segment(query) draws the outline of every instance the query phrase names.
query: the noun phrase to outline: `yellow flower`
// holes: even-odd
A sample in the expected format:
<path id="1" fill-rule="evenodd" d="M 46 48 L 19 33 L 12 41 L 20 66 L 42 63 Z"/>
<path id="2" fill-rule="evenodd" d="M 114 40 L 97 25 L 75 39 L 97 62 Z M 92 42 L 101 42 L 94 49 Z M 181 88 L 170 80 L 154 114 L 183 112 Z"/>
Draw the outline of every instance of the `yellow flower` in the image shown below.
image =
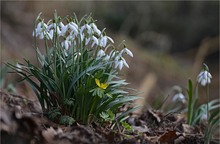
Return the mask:
<path id="1" fill-rule="evenodd" d="M 95 78 L 95 81 L 98 87 L 102 89 L 106 89 L 108 87 L 108 83 L 100 83 L 100 80 Z"/>

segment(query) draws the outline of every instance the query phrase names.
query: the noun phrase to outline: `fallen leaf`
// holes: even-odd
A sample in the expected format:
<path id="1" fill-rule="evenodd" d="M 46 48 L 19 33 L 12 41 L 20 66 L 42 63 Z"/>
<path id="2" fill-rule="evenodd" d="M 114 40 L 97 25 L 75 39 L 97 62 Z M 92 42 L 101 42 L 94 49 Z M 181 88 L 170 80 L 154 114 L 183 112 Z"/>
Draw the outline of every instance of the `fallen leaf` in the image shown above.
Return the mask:
<path id="1" fill-rule="evenodd" d="M 162 143 L 170 143 L 168 144 L 173 143 L 174 143 L 175 139 L 179 138 L 178 137 L 178 136 L 175 130 L 171 131 L 169 131 L 165 133 L 159 137 L 158 141 Z"/>

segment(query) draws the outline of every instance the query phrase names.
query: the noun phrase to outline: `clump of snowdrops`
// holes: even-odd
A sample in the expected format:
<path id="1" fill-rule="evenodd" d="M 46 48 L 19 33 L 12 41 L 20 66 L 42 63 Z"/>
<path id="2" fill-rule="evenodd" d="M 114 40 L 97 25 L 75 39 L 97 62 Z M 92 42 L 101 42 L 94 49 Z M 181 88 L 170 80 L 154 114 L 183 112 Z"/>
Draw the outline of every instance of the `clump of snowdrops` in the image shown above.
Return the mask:
<path id="1" fill-rule="evenodd" d="M 138 108 L 138 107 L 132 108 L 125 111 L 120 111 L 121 107 L 126 104 L 132 104 L 132 101 L 137 99 L 138 97 L 130 94 L 131 92 L 129 88 L 127 88 L 125 80 L 120 77 L 119 73 L 125 65 L 125 67 L 130 68 L 124 57 L 126 55 L 133 57 L 132 53 L 125 45 L 124 41 L 115 48 L 113 39 L 105 34 L 105 29 L 100 30 L 91 16 L 86 16 L 79 20 L 75 15 L 62 18 L 55 12 L 54 15 L 54 19 L 50 20 L 47 22 L 41 17 L 41 13 L 36 19 L 35 24 L 35 28 L 33 32 L 34 42 L 34 47 L 36 51 L 36 55 L 39 65 L 37 66 L 33 65 L 29 60 L 25 60 L 26 64 L 18 63 L 17 65 L 7 64 L 12 68 L 27 81 L 28 81 L 38 98 L 44 113 L 51 119 L 62 124 L 71 124 L 76 121 L 84 124 L 88 124 L 95 121 L 102 122 L 107 121 L 113 123 L 123 121 L 129 113 Z M 46 54 L 44 54 L 38 49 L 38 40 L 44 41 Z"/>
<path id="2" fill-rule="evenodd" d="M 187 100 L 187 123 L 190 125 L 194 126 L 198 124 L 202 121 L 207 123 L 207 127 L 205 133 L 204 140 L 205 138 L 205 143 L 208 144 L 209 143 L 211 138 L 212 138 L 212 133 L 215 128 L 219 125 L 220 121 L 220 103 L 219 99 L 215 99 L 210 101 L 209 90 L 209 86 L 211 83 L 212 75 L 210 74 L 208 66 L 205 64 L 203 64 L 203 67 L 200 73 L 198 74 L 197 79 L 195 86 L 193 86 L 193 83 L 190 79 L 188 82 L 188 86 L 187 90 L 188 98 L 185 98 L 181 89 L 173 98 L 174 101 L 180 100 L 179 101 L 185 104 Z M 206 93 L 206 97 L 207 103 L 200 105 L 197 104 L 199 98 L 202 98 L 199 93 L 200 84 L 202 89 L 205 89 Z"/>

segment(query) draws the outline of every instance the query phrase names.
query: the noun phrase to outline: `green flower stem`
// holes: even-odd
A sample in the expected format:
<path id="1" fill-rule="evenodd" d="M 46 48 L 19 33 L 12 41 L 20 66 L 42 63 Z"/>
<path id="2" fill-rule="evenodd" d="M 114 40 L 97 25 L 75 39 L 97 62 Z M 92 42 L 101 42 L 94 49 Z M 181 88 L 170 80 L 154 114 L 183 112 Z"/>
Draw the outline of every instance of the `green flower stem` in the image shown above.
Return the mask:
<path id="1" fill-rule="evenodd" d="M 210 128 L 209 119 L 209 84 L 207 84 L 206 97 L 207 95 L 207 108 L 206 106 L 207 110 L 206 109 L 207 113 L 207 123 L 206 132 L 208 135 L 209 131 L 209 126 Z M 210 142 L 208 141 L 210 140 L 205 137 L 205 144 L 209 144 Z"/>

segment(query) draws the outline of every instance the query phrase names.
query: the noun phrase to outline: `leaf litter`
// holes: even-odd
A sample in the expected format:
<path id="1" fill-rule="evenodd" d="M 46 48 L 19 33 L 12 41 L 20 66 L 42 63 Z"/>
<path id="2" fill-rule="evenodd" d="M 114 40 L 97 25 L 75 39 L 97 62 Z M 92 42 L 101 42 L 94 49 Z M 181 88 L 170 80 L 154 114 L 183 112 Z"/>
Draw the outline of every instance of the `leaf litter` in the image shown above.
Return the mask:
<path id="1" fill-rule="evenodd" d="M 1 143 L 4 144 L 10 143 L 11 144 L 72 144 L 140 144 L 189 144 L 200 144 L 204 143 L 204 133 L 205 125 L 194 127 L 187 124 L 184 118 L 180 117 L 178 113 L 164 114 L 160 111 L 149 109 L 144 110 L 139 116 L 131 116 L 127 119 L 127 123 L 131 125 L 134 131 L 129 132 L 118 130 L 112 130 L 106 125 L 100 126 L 94 123 L 90 125 L 82 125 L 78 123 L 74 123 L 74 125 L 68 126 L 60 125 L 53 122 L 43 115 L 39 102 L 28 99 L 22 96 L 5 93 L 0 91 L 0 107 L 1 113 L 0 117 L 1 121 Z M 216 144 L 220 141 L 214 138 L 209 144 Z"/>

